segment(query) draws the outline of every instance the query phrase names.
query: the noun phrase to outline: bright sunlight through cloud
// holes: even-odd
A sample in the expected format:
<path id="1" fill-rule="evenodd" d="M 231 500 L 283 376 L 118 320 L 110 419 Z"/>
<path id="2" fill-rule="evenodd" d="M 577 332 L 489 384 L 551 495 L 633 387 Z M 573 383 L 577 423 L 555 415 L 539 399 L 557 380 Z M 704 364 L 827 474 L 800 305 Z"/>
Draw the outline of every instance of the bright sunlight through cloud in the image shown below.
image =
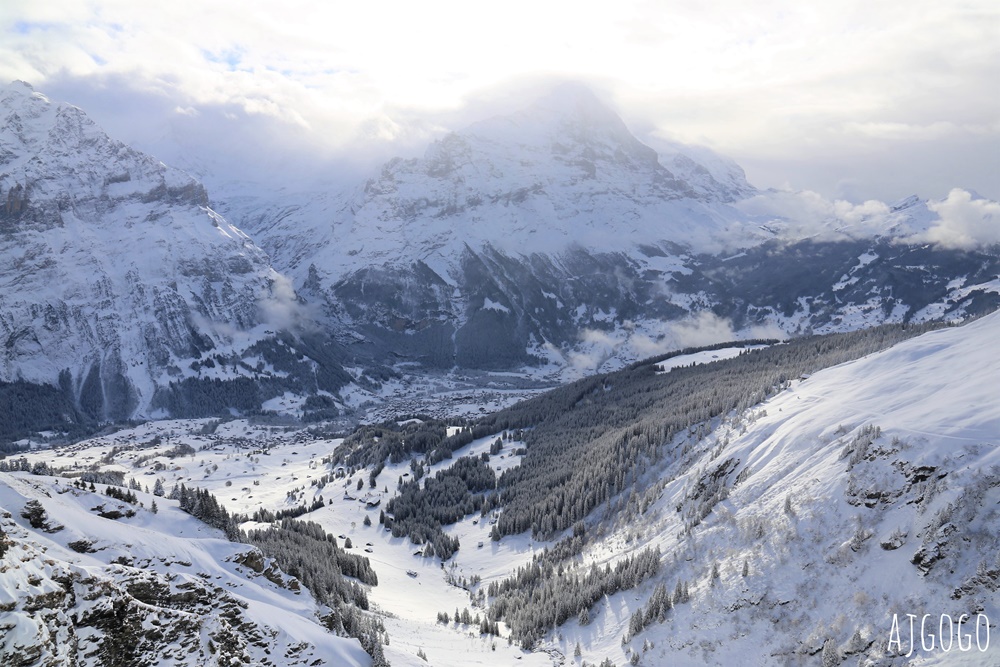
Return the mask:
<path id="1" fill-rule="evenodd" d="M 827 196 L 891 199 L 914 193 L 938 198 L 959 185 L 999 199 L 1000 103 L 994 91 L 1000 72 L 1000 8 L 988 0 L 961 3 L 868 1 L 783 3 L 699 2 L 511 2 L 492 4 L 453 1 L 357 3 L 182 1 L 156 4 L 114 0 L 7 0 L 0 8 L 0 77 L 24 79 L 53 96 L 84 106 L 98 119 L 122 128 L 122 138 L 153 148 L 171 114 L 204 112 L 202 118 L 251 116 L 281 149 L 351 153 L 372 138 L 402 146 L 422 144 L 442 126 L 475 119 L 477 99 L 516 94 L 519 82 L 576 79 L 603 90 L 643 141 L 671 140 L 704 144 L 741 162 L 756 185 L 812 188 Z M 121 108 L 125 87 L 135 114 Z"/>

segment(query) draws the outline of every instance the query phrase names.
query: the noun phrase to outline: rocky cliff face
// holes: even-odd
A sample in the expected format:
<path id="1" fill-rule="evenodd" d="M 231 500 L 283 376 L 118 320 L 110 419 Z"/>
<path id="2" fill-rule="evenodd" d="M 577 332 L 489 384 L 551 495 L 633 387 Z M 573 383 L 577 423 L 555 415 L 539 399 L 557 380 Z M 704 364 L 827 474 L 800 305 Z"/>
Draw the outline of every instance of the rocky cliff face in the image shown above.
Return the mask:
<path id="1" fill-rule="evenodd" d="M 235 355 L 286 324 L 296 298 L 251 239 L 208 207 L 205 189 L 189 176 L 110 138 L 77 107 L 52 102 L 26 84 L 17 82 L 0 89 L 0 202 L 0 348 L 0 380 L 59 384 L 91 419 L 121 419 L 148 413 L 156 390 L 192 374 L 191 364 L 209 353 Z"/>

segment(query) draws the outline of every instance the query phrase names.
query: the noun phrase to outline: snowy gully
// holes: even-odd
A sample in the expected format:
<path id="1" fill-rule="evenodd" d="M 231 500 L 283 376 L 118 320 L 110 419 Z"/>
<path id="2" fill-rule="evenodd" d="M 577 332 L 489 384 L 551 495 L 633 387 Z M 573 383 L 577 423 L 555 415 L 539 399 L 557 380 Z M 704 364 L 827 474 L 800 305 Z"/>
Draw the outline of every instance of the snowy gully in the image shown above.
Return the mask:
<path id="1" fill-rule="evenodd" d="M 972 617 L 968 614 L 959 615 L 956 623 L 950 615 L 942 614 L 938 617 L 936 625 L 933 615 L 925 614 L 920 618 L 919 631 L 919 646 L 917 646 L 917 637 L 914 632 L 917 615 L 906 613 L 902 624 L 906 626 L 908 618 L 909 636 L 908 646 L 900 630 L 901 624 L 897 614 L 893 614 L 887 649 L 891 652 L 895 648 L 896 654 L 905 657 L 911 656 L 916 649 L 926 652 L 941 651 L 947 653 L 954 649 L 961 652 L 976 650 L 983 652 L 988 651 L 990 640 L 990 626 L 988 617 L 980 612 L 975 619 L 974 642 L 972 628 Z M 933 632 L 937 628 L 937 635 Z"/>

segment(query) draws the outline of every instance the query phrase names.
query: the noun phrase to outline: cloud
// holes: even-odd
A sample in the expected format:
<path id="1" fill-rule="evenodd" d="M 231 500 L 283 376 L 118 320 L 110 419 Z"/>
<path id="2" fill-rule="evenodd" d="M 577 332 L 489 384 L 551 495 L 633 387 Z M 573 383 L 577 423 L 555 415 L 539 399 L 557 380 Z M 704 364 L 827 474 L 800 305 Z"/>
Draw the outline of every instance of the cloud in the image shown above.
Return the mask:
<path id="1" fill-rule="evenodd" d="M 677 349 L 677 345 L 673 337 L 662 335 L 654 337 L 646 334 L 637 333 L 629 338 L 628 343 L 635 357 L 639 359 L 651 357 Z"/>
<path id="2" fill-rule="evenodd" d="M 272 276 L 269 292 L 261 297 L 258 303 L 261 318 L 265 324 L 277 330 L 290 331 L 299 331 L 317 326 L 306 305 L 298 299 L 291 280 L 275 271 Z"/>
<path id="3" fill-rule="evenodd" d="M 974 197 L 972 193 L 955 187 L 944 200 L 927 202 L 928 209 L 939 216 L 928 231 L 907 239 L 913 242 L 931 242 L 945 247 L 970 250 L 978 247 L 1000 243 L 1000 202 Z"/>
<path id="4" fill-rule="evenodd" d="M 1000 153 L 1000 98 L 993 92 L 1000 75 L 1000 43 L 994 36 L 1000 10 L 992 0 L 947 3 L 913 0 L 904 6 L 890 0 L 785 3 L 778 0 L 662 3 L 633 0 L 582 10 L 571 3 L 512 0 L 484 17 L 481 5 L 450 0 L 343 4 L 290 0 L 280 6 L 261 0 L 233 4 L 187 0 L 156 4 L 111 0 L 6 0 L 0 4 L 0 80 L 24 79 L 52 97 L 81 105 L 116 137 L 121 134 L 105 119 L 142 114 L 142 104 L 128 105 L 110 86 L 174 100 L 167 108 L 200 112 L 202 135 L 238 136 L 213 109 L 260 128 L 250 137 L 269 144 L 258 163 L 283 149 L 284 165 L 323 150 L 361 159 L 360 136 L 401 142 L 408 149 L 443 118 L 470 117 L 483 110 L 472 101 L 477 94 L 524 79 L 573 78 L 605 89 L 630 125 L 653 135 L 708 146 L 739 161 L 754 184 L 767 188 L 784 182 L 833 197 L 840 183 L 857 180 L 860 198 L 898 199 L 914 193 L 937 197 L 955 185 L 974 188 L 995 199 L 1000 197 L 995 177 Z M 128 123 L 143 131 L 122 139 L 153 145 L 164 132 L 134 117 Z M 193 145 L 198 160 L 208 160 L 221 142 Z M 232 169 L 252 161 L 238 151 L 223 166 Z M 101 81 L 109 82 L 95 94 L 76 96 Z"/>
<path id="5" fill-rule="evenodd" d="M 734 340 L 738 338 L 730 320 L 720 317 L 709 311 L 701 311 L 687 319 L 671 324 L 670 330 L 673 338 L 678 348 L 696 347 Z"/>
<path id="6" fill-rule="evenodd" d="M 620 332 L 609 332 L 593 329 L 584 329 L 579 333 L 580 345 L 574 349 L 567 352 L 565 358 L 572 369 L 579 372 L 595 372 L 608 360 L 625 341 L 625 336 L 619 337 L 615 335 Z"/>
<path id="7" fill-rule="evenodd" d="M 833 239 L 848 237 L 865 237 L 885 232 L 901 218 L 887 203 L 871 199 L 857 205 L 845 200 L 831 200 L 814 191 L 770 190 L 738 203 L 736 207 L 769 227 L 780 227 L 793 237 Z"/>
<path id="8" fill-rule="evenodd" d="M 965 129 L 975 132 L 989 131 L 987 128 L 962 128 L 951 121 L 938 121 L 927 124 L 892 122 L 853 122 L 845 124 L 845 131 L 850 132 L 855 132 L 868 138 L 879 139 L 913 141 L 925 141 L 943 139 L 954 136 Z"/>
<path id="9" fill-rule="evenodd" d="M 576 370 L 592 372 L 598 369 L 612 357 L 620 355 L 626 358 L 642 359 L 669 352 L 691 347 L 698 347 L 750 338 L 786 339 L 787 334 L 776 325 L 756 325 L 740 330 L 735 329 L 730 319 L 721 317 L 710 311 L 700 311 L 680 320 L 643 323 L 641 329 L 631 322 L 627 321 L 614 331 L 586 329 L 580 333 L 580 346 L 567 354 L 567 362 Z"/>
<path id="10" fill-rule="evenodd" d="M 730 319 L 718 316 L 710 311 L 700 311 L 683 320 L 668 323 L 669 335 L 675 344 L 669 349 L 681 349 L 689 347 L 699 347 L 743 339 L 775 339 L 782 340 L 788 337 L 786 332 L 776 325 L 755 325 L 739 331 L 734 328 Z"/>
<path id="11" fill-rule="evenodd" d="M 612 349 L 618 346 L 622 341 L 605 331 L 590 329 L 584 329 L 580 335 L 581 341 L 591 345 L 600 346 Z"/>

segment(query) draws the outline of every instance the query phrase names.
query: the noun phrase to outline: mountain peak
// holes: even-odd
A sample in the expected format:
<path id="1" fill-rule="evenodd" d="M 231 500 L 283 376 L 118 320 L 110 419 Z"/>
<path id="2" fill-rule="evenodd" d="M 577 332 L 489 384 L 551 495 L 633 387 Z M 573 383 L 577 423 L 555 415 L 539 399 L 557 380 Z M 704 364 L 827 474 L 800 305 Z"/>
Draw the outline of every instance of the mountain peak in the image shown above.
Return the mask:
<path id="1" fill-rule="evenodd" d="M 539 114 L 547 114 L 590 123 L 598 122 L 624 125 L 617 113 L 596 95 L 593 90 L 582 84 L 573 82 L 567 82 L 554 87 L 537 99 L 528 109 Z"/>
<path id="2" fill-rule="evenodd" d="M 107 135 L 84 111 L 68 103 L 53 101 L 23 81 L 15 81 L 0 88 L 0 116 L 4 121 L 0 131 L 0 189 L 13 188 L 15 178 L 29 189 L 35 207 L 29 218 L 50 223 L 58 220 L 69 197 L 78 204 L 86 200 L 101 199 L 101 209 L 125 199 L 154 199 L 166 196 L 200 206 L 207 205 L 207 195 L 201 185 L 181 171 L 167 167 L 153 157 L 139 152 Z"/>
<path id="3" fill-rule="evenodd" d="M 31 84 L 22 80 L 14 80 L 2 88 L 11 91 L 31 94 L 35 93 L 35 91 Z"/>
<path id="4" fill-rule="evenodd" d="M 620 148 L 625 147 L 629 153 L 646 152 L 646 159 L 655 158 L 655 153 L 643 145 L 632 135 L 619 115 L 586 86 L 578 83 L 564 83 L 550 89 L 524 108 L 511 114 L 492 117 L 473 124 L 459 133 L 510 146 L 531 146 L 548 147 L 554 144 L 564 145 L 574 143 Z"/>
<path id="5" fill-rule="evenodd" d="M 35 91 L 31 85 L 21 80 L 16 80 L 6 84 L 0 84 L 0 109 L 6 116 L 11 113 L 34 115 L 42 112 L 50 106 L 50 101 L 43 95 Z M 12 121 L 8 120 L 3 125 L 10 125 Z"/>

